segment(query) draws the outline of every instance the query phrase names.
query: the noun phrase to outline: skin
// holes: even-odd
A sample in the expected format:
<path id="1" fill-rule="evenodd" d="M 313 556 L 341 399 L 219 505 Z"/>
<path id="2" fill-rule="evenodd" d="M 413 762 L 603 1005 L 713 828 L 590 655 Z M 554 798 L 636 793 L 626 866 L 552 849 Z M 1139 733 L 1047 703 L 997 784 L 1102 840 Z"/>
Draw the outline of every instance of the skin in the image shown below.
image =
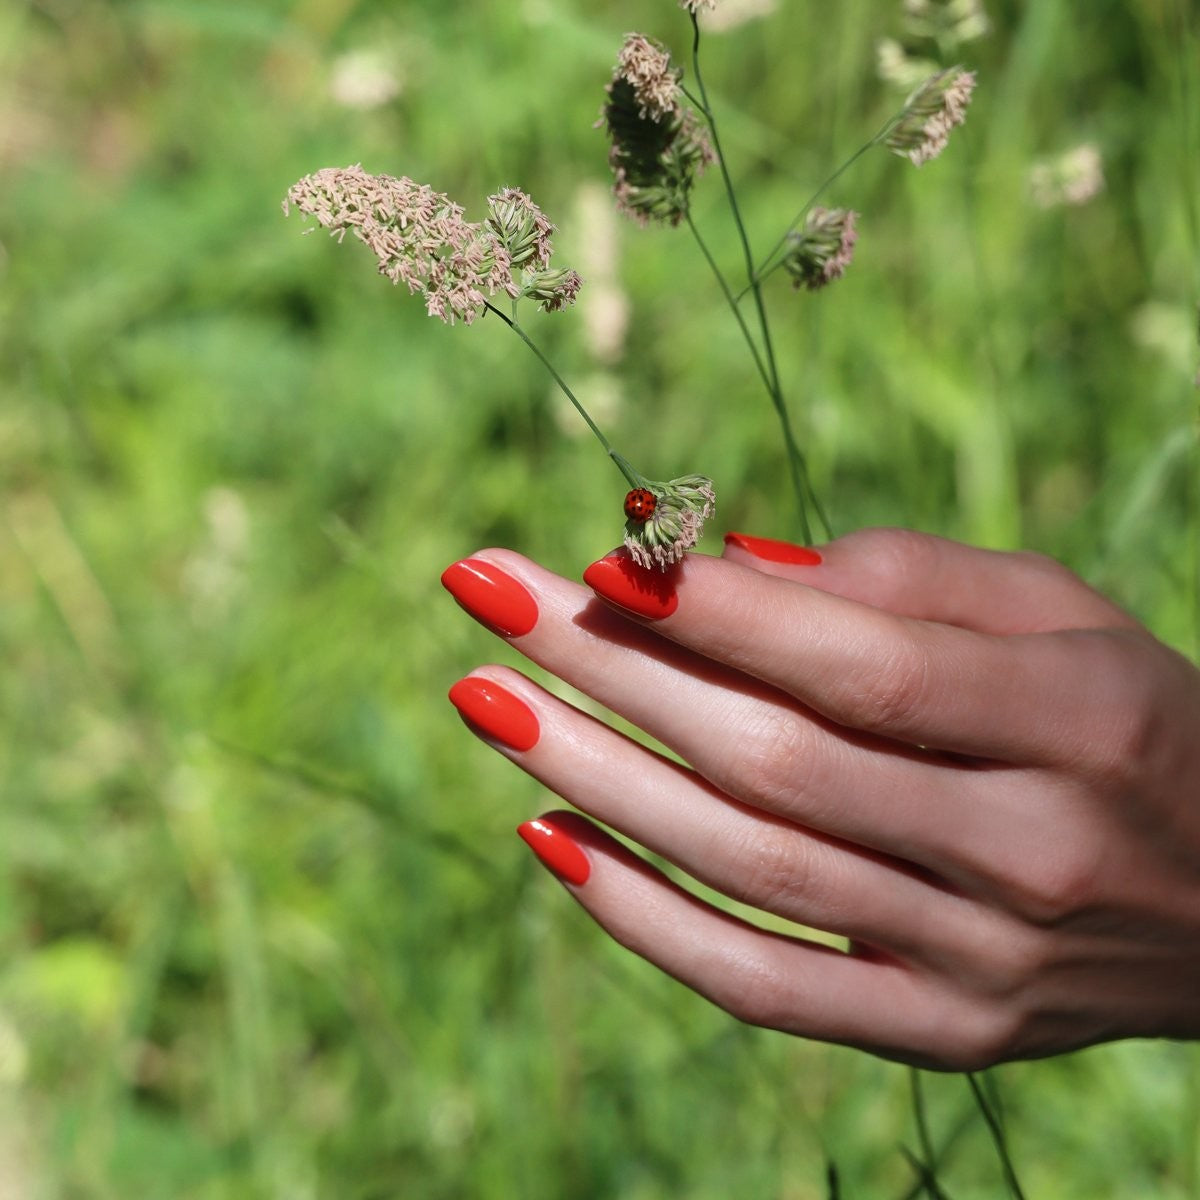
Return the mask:
<path id="1" fill-rule="evenodd" d="M 688 765 L 678 765 L 554 697 L 514 670 L 490 665 L 472 673 L 502 684 L 535 710 L 542 732 L 530 751 L 499 750 L 579 811 L 549 817 L 583 848 L 592 868 L 585 884 L 566 887 L 611 936 L 742 1020 L 936 1069 L 968 1070 L 1132 1036 L 1200 1037 L 1200 671 L 1064 568 L 1040 556 L 986 551 L 902 530 L 868 530 L 822 546 L 823 564 L 785 567 L 730 547 L 722 559 L 690 554 L 676 572 L 677 609 L 663 620 L 640 619 L 508 550 L 479 553 L 522 583 L 538 602 L 536 627 L 510 642 L 527 657 L 657 739 Z M 590 817 L 720 892 L 759 910 L 849 939 L 846 953 L 759 928 L 700 901 L 619 844 Z"/>

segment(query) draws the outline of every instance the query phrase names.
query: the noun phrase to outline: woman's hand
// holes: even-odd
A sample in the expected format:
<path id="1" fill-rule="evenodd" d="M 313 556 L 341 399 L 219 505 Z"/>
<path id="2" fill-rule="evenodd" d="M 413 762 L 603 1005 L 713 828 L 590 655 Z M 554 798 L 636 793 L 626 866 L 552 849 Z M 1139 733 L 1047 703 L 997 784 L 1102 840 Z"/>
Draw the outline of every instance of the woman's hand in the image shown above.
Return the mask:
<path id="1" fill-rule="evenodd" d="M 687 763 L 679 766 L 500 666 L 480 667 L 450 693 L 476 732 L 572 805 L 722 893 L 773 915 L 848 938 L 849 953 L 760 929 L 698 900 L 577 813 L 556 812 L 520 831 L 610 935 L 743 1020 L 931 1067 L 963 1070 L 1129 1036 L 1200 1037 L 1200 672 L 1062 567 L 1038 556 L 989 552 L 902 530 L 856 533 L 813 552 L 732 534 L 722 560 L 692 554 L 670 574 L 642 571 L 619 552 L 592 565 L 581 588 L 508 551 L 490 550 L 450 567 L 442 579 L 463 606 L 535 662 L 650 734 Z"/>

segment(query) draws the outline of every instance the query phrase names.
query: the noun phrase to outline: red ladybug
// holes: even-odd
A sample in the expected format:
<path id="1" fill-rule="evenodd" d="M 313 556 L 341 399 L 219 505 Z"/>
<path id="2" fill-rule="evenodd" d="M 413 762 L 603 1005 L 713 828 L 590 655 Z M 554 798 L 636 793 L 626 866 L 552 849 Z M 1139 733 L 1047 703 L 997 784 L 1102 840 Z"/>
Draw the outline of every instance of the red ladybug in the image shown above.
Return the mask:
<path id="1" fill-rule="evenodd" d="M 624 512 L 629 520 L 642 523 L 649 519 L 654 513 L 656 506 L 656 498 L 652 492 L 644 488 L 635 488 L 626 495 L 624 502 Z"/>

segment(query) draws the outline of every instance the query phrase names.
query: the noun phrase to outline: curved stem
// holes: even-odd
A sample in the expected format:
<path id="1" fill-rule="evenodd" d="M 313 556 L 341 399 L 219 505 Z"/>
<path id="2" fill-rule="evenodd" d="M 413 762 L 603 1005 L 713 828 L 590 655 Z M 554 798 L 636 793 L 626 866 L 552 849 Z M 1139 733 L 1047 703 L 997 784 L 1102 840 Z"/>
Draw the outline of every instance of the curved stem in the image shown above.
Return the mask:
<path id="1" fill-rule="evenodd" d="M 917 1068 L 909 1066 L 910 1093 L 919 1145 L 923 1159 L 921 1165 L 925 1186 L 931 1200 L 947 1200 L 936 1175 L 936 1156 L 929 1129 L 920 1074 Z"/>
<path id="2" fill-rule="evenodd" d="M 512 329 L 541 362 L 557 385 L 583 419 L 632 488 L 645 486 L 647 482 L 612 446 L 557 370 L 533 340 L 528 336 L 517 322 L 485 299 L 485 309 L 493 313 Z"/>
<path id="3" fill-rule="evenodd" d="M 1024 1200 L 1024 1195 L 1016 1175 L 1011 1159 L 1003 1129 L 975 1074 L 967 1072 L 965 1076 L 980 1112 L 989 1130 L 1000 1161 L 1010 1195 L 1016 1200 Z"/>
<path id="4" fill-rule="evenodd" d="M 861 146 L 828 177 L 815 190 L 785 229 L 783 233 L 752 275 L 752 282 L 761 282 L 781 264 L 772 262 L 786 242 L 789 235 L 799 224 L 820 197 L 830 187 L 866 153 L 884 140 L 902 114 L 897 114 L 888 120 L 873 137 Z"/>
<path id="5" fill-rule="evenodd" d="M 770 393 L 773 387 L 761 355 L 729 285 L 702 236 L 689 210 L 686 216 L 687 223 L 725 298 L 748 346 L 761 379 Z"/>
<path id="6" fill-rule="evenodd" d="M 692 67 L 702 109 L 712 136 L 714 150 L 720 169 L 731 212 L 741 245 L 749 287 L 753 294 L 762 340 L 764 361 L 756 358 L 763 366 L 764 381 L 780 422 L 786 448 L 798 510 L 801 531 L 805 541 L 812 542 L 813 536 L 808 517 L 808 499 L 815 500 L 803 455 L 796 441 L 782 394 L 766 308 L 755 272 L 753 255 L 722 145 L 716 121 L 712 111 L 699 63 L 700 25 L 693 12 Z M 821 520 L 829 533 L 827 519 L 820 513 Z M 732 307 L 736 310 L 736 301 L 731 298 Z"/>

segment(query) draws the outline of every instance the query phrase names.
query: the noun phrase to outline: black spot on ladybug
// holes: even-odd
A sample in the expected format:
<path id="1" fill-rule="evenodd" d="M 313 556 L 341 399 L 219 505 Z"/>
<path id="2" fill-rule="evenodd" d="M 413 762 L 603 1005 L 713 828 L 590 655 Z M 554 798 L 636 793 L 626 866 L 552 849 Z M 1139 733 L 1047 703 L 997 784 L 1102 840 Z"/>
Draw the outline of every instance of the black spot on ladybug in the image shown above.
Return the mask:
<path id="1" fill-rule="evenodd" d="M 656 505 L 656 498 L 652 492 L 644 488 L 635 488 L 626 495 L 624 502 L 624 512 L 629 520 L 641 523 L 646 521 L 653 515 Z"/>

